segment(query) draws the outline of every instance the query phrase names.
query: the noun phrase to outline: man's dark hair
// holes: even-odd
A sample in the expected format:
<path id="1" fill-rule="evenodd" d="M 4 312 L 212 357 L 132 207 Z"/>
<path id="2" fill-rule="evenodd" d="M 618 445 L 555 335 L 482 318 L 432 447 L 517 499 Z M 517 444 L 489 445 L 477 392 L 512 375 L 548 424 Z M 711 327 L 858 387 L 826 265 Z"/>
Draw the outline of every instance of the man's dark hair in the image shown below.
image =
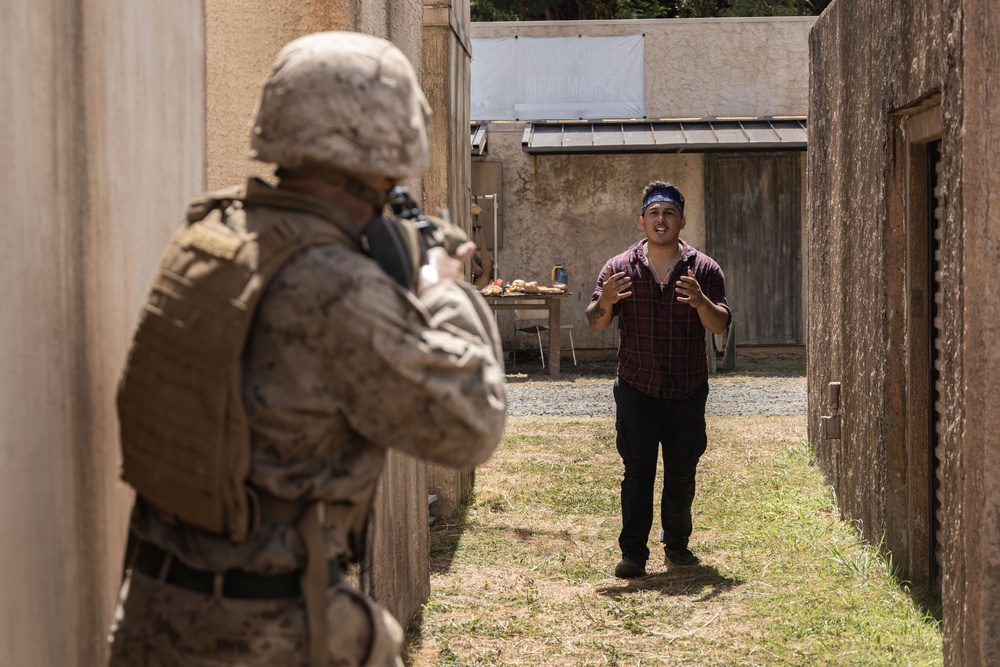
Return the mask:
<path id="1" fill-rule="evenodd" d="M 684 209 L 684 197 L 677 188 L 672 183 L 661 181 L 652 181 L 644 187 L 642 195 L 642 213 L 644 213 L 654 195 L 664 195 L 670 200 L 677 204 L 682 213 Z"/>

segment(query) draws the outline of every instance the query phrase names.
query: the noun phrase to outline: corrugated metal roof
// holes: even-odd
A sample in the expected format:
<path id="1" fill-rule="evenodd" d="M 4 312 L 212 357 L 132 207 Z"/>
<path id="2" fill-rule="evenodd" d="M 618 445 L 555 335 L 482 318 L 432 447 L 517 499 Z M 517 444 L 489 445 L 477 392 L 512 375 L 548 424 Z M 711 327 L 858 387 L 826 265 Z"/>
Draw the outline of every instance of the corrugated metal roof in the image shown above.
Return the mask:
<path id="1" fill-rule="evenodd" d="M 582 122 L 562 122 L 528 123 L 522 136 L 522 150 L 535 154 L 549 153 L 690 152 L 754 150 L 804 150 L 807 146 L 806 120 L 802 118 L 712 119 L 670 121 Z"/>
<path id="2" fill-rule="evenodd" d="M 470 138 L 472 154 L 477 156 L 485 154 L 487 141 L 487 128 L 485 123 L 472 123 L 470 126 Z"/>

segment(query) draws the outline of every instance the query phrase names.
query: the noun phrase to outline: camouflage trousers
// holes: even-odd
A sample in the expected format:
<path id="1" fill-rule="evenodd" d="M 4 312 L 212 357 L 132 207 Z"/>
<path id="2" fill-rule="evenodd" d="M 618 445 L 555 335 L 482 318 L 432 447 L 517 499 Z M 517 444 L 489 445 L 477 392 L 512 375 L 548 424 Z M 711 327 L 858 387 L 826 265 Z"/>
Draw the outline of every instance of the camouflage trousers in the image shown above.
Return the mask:
<path id="1" fill-rule="evenodd" d="M 111 667 L 307 667 L 308 643 L 304 603 L 301 598 L 261 600 L 233 599 L 201 594 L 158 581 L 134 571 L 126 577 L 121 588 L 111 631 Z M 403 639 L 403 629 L 390 615 L 344 581 L 327 591 L 328 667 L 403 667 L 399 655 Z"/>

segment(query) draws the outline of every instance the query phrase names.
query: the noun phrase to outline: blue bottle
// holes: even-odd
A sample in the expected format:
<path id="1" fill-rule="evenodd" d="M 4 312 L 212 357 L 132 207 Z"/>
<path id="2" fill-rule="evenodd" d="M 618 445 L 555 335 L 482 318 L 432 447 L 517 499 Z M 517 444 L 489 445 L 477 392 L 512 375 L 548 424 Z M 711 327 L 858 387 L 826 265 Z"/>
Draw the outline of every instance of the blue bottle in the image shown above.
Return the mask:
<path id="1" fill-rule="evenodd" d="M 562 264 L 557 264 L 553 267 L 551 275 L 553 284 L 559 284 L 568 285 L 568 272 Z"/>

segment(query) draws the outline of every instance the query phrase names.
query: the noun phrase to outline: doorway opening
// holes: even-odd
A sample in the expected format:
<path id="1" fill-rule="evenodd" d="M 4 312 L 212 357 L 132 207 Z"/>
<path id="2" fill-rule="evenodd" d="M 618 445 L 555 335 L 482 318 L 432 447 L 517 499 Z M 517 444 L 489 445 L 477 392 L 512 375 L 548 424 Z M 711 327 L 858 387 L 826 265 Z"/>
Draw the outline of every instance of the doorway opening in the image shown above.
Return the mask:
<path id="1" fill-rule="evenodd" d="M 942 210 L 940 190 L 942 121 L 939 103 L 933 101 L 916 112 L 902 117 L 899 121 L 904 141 L 906 172 L 902 195 L 905 208 L 906 251 L 905 276 L 906 311 L 905 326 L 906 352 L 906 441 L 907 549 L 908 577 L 916 594 L 931 608 L 940 608 L 943 534 L 941 529 L 946 508 L 942 502 L 939 427 L 941 420 L 939 405 L 940 380 L 938 369 L 943 334 L 938 309 L 942 293 L 940 283 Z"/>

